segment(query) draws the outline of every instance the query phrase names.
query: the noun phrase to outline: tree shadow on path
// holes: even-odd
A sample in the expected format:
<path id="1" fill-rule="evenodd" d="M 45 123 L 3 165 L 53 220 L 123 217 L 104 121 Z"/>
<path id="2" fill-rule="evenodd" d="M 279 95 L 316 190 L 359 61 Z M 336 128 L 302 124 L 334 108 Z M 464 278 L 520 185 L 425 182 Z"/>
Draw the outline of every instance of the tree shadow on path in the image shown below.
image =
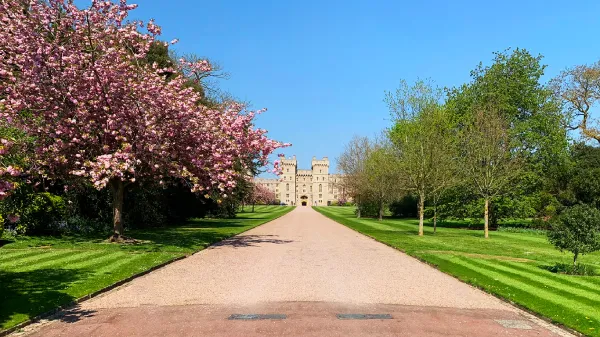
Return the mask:
<path id="1" fill-rule="evenodd" d="M 222 241 L 215 244 L 210 248 L 231 247 L 237 248 L 244 247 L 250 247 L 259 246 L 266 243 L 273 244 L 285 244 L 295 242 L 292 240 L 287 240 L 277 239 L 278 235 L 239 235 Z"/>

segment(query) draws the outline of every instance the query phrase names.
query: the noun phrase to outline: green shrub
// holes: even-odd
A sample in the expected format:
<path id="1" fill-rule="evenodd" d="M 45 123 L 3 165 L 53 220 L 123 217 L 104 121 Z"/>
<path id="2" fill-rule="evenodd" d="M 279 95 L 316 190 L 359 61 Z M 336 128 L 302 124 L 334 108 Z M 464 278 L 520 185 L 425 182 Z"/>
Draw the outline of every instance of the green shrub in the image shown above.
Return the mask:
<path id="1" fill-rule="evenodd" d="M 417 205 L 418 201 L 417 197 L 411 195 L 407 195 L 399 200 L 392 202 L 389 207 L 391 213 L 393 217 L 406 218 L 413 218 L 418 216 L 418 212 Z"/>
<path id="2" fill-rule="evenodd" d="M 360 208 L 361 216 L 364 217 L 377 217 L 379 214 L 379 205 L 376 204 L 378 203 L 370 202 L 360 203 Z M 355 211 L 355 213 L 358 213 L 358 207 Z"/>
<path id="3" fill-rule="evenodd" d="M 551 220 L 551 227 L 548 233 L 548 239 L 557 248 L 562 251 L 569 251 L 574 254 L 573 265 L 576 265 L 578 256 L 584 254 L 600 250 L 600 211 L 589 205 L 582 204 L 568 208 L 558 216 Z"/>
<path id="4" fill-rule="evenodd" d="M 8 198 L 4 200 L 1 206 L 2 213 L 12 215 L 17 217 L 19 221 L 7 224 L 11 227 L 18 233 L 23 234 L 49 234 L 60 230 L 65 226 L 66 208 L 66 204 L 62 197 L 53 194 L 48 192 L 34 192 L 25 186 L 18 189 Z"/>
<path id="5" fill-rule="evenodd" d="M 554 273 L 573 275 L 588 276 L 593 276 L 597 275 L 595 268 L 591 266 L 583 264 L 579 264 L 575 265 L 571 264 L 558 263 L 555 265 L 546 267 L 544 268 Z"/>

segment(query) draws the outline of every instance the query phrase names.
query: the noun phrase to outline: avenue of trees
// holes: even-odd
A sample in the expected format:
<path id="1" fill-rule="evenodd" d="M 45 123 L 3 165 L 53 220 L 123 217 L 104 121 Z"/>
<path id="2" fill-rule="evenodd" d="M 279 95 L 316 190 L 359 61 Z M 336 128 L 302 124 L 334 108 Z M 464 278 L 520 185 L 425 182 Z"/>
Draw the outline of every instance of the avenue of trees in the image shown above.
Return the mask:
<path id="1" fill-rule="evenodd" d="M 348 144 L 338 160 L 338 168 L 347 178 L 344 182 L 357 206 L 357 216 L 372 216 L 381 219 L 388 210 L 395 216 L 419 216 L 418 234 L 422 236 L 425 219 L 431 217 L 435 231 L 440 219 L 469 219 L 483 222 L 484 237 L 488 239 L 490 229 L 495 228 L 503 218 L 524 219 L 522 226 L 549 230 L 549 238 L 558 248 L 574 252 L 574 263 L 578 255 L 600 249 L 600 147 L 600 129 L 592 113 L 600 98 L 600 63 L 569 68 L 547 83 L 541 81 L 545 68 L 541 56 L 535 56 L 522 48 L 495 53 L 490 66 L 479 64 L 471 73 L 471 82 L 452 88 L 438 88 L 431 80 L 419 80 L 412 84 L 401 80 L 399 88 L 384 95 L 393 123 L 376 139 L 355 136 Z"/>
<path id="2" fill-rule="evenodd" d="M 169 44 L 158 40 L 162 29 L 153 22 L 127 21 L 128 14 L 137 6 L 121 2 L 92 1 L 90 8 L 79 9 L 69 0 L 34 1 L 7 0 L 0 3 L 0 149 L 0 223 L 30 233 L 46 229 L 50 226 L 84 226 L 91 223 L 112 223 L 112 241 L 123 240 L 124 224 L 158 224 L 213 212 L 231 214 L 252 189 L 250 178 L 275 150 L 287 145 L 268 138 L 265 130 L 254 127 L 254 118 L 260 111 L 248 111 L 245 105 L 219 93 L 210 79 L 225 75 L 208 61 L 194 56 L 178 57 L 169 51 Z"/>

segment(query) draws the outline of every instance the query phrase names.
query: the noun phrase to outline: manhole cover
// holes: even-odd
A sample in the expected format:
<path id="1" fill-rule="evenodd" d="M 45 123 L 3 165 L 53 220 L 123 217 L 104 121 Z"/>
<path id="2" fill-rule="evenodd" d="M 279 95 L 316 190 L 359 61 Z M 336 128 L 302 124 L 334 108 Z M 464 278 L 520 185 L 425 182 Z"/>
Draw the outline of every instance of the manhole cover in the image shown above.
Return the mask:
<path id="1" fill-rule="evenodd" d="M 282 320 L 287 318 L 288 317 L 284 314 L 233 314 L 227 318 L 230 320 Z"/>
<path id="2" fill-rule="evenodd" d="M 523 329 L 527 330 L 532 329 L 532 326 L 527 323 L 529 323 L 528 321 L 520 320 L 495 320 L 495 321 L 503 326 L 503 327 L 513 329 Z"/>
<path id="3" fill-rule="evenodd" d="M 337 314 L 337 318 L 343 320 L 358 320 L 363 319 L 361 320 L 368 319 L 392 319 L 392 316 L 389 314 Z"/>

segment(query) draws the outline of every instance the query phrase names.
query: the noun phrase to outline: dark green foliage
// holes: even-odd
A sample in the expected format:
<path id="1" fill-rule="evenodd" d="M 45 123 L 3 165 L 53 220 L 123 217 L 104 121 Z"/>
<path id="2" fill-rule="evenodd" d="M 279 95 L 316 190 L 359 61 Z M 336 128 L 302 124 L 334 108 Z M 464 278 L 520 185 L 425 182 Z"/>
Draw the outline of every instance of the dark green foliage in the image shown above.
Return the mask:
<path id="1" fill-rule="evenodd" d="M 141 228 L 154 227 L 179 224 L 192 217 L 203 217 L 206 213 L 204 199 L 195 194 L 190 192 L 189 188 L 180 183 L 173 182 L 165 186 L 155 183 L 150 183 L 134 186 L 127 191 L 125 198 L 125 208 L 124 218 L 126 225 L 130 228 Z"/>
<path id="2" fill-rule="evenodd" d="M 9 198 L 5 199 L 0 205 L 0 214 L 17 215 L 19 219 L 16 223 L 7 225 L 19 233 L 36 234 L 50 234 L 59 231 L 65 226 L 64 222 L 67 213 L 66 204 L 63 198 L 48 192 L 37 192 L 32 189 L 30 185 L 21 185 L 21 187 L 14 191 Z"/>
<path id="3" fill-rule="evenodd" d="M 379 206 L 377 202 L 369 201 L 365 201 L 367 202 L 362 202 L 360 205 L 361 217 L 378 217 L 379 213 Z M 358 208 L 355 212 L 356 213 L 358 212 Z"/>
<path id="4" fill-rule="evenodd" d="M 75 232 L 94 232 L 105 231 L 112 222 L 112 209 L 111 204 L 112 200 L 108 189 L 98 190 L 86 182 L 80 182 L 72 184 L 66 193 L 64 198 L 68 200 L 68 222 Z"/>
<path id="5" fill-rule="evenodd" d="M 556 196 L 557 204 L 567 207 L 582 203 L 590 204 L 600 208 L 600 148 L 587 145 L 583 143 L 575 143 L 570 150 L 570 157 L 569 162 L 556 169 L 553 173 L 553 178 L 548 187 L 549 192 Z"/>
<path id="6" fill-rule="evenodd" d="M 597 275 L 595 269 L 591 266 L 584 264 L 577 264 L 575 265 L 571 264 L 559 263 L 552 266 L 548 266 L 546 269 L 554 273 L 573 275 L 588 276 L 593 276 Z"/>
<path id="7" fill-rule="evenodd" d="M 418 216 L 418 198 L 415 196 L 410 194 L 405 196 L 399 200 L 392 202 L 389 207 L 391 213 L 393 217 L 404 218 L 414 218 Z"/>
<path id="8" fill-rule="evenodd" d="M 552 219 L 551 223 L 551 227 L 548 233 L 548 237 L 549 241 L 562 251 L 571 251 L 574 255 L 573 264 L 576 265 L 578 256 L 600 250 L 600 211 L 594 207 L 583 204 L 568 208 L 558 216 Z"/>

